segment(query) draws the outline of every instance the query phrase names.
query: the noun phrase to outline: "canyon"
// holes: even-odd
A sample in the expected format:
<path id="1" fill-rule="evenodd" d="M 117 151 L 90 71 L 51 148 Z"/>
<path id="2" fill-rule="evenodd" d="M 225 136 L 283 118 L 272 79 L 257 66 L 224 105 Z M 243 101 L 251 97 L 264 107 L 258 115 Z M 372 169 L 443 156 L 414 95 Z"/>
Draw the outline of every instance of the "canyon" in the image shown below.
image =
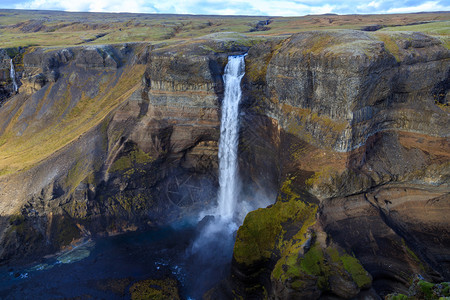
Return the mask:
<path id="1" fill-rule="evenodd" d="M 218 33 L 172 44 L 156 44 L 140 42 L 62 47 L 27 47 L 0 51 L 0 263 L 4 265 L 26 264 L 53 253 L 70 248 L 84 240 L 163 227 L 195 216 L 205 208 L 215 206 L 219 182 L 219 149 L 221 106 L 224 96 L 223 74 L 230 55 L 246 55 L 239 117 L 238 164 L 241 197 L 250 207 L 272 204 L 248 213 L 237 231 L 230 274 L 205 294 L 204 298 L 285 299 L 378 299 L 392 293 L 407 293 L 411 276 L 416 273 L 429 282 L 450 281 L 450 152 L 449 127 L 450 51 L 442 40 L 424 33 L 350 30 L 321 30 L 255 39 Z M 12 63 L 15 68 L 15 80 L 9 80 Z"/>

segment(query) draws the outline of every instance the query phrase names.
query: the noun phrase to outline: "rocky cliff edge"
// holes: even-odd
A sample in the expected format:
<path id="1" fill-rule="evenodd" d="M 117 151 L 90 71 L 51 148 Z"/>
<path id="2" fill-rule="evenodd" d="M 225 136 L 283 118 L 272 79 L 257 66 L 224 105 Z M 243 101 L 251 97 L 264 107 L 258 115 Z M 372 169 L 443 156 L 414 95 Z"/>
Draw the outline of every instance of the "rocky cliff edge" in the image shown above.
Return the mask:
<path id="1" fill-rule="evenodd" d="M 0 109 L 0 170 L 1 256 L 4 263 L 33 254 L 37 256 L 57 250 L 87 236 L 115 233 L 160 225 L 188 215 L 213 201 L 217 185 L 217 147 L 219 132 L 220 103 L 223 92 L 222 74 L 228 54 L 247 52 L 241 115 L 240 164 L 245 193 L 278 193 L 278 202 L 271 208 L 250 214 L 238 232 L 235 250 L 232 283 L 236 294 L 288 298 L 308 295 L 315 298 L 333 296 L 348 298 L 374 292 L 381 294 L 404 289 L 411 273 L 419 273 L 431 280 L 449 280 L 450 235 L 448 230 L 449 194 L 449 120 L 448 101 L 450 53 L 437 39 L 418 33 L 370 33 L 357 31 L 302 32 L 287 38 L 258 41 L 199 39 L 180 45 L 135 44 L 57 49 L 27 49 L 24 54 L 19 94 L 7 100 Z M 271 231 L 270 239 L 256 243 L 261 254 L 259 259 L 246 262 L 246 235 L 249 231 L 255 239 Z M 260 232 L 253 229 L 267 217 L 271 226 Z"/>

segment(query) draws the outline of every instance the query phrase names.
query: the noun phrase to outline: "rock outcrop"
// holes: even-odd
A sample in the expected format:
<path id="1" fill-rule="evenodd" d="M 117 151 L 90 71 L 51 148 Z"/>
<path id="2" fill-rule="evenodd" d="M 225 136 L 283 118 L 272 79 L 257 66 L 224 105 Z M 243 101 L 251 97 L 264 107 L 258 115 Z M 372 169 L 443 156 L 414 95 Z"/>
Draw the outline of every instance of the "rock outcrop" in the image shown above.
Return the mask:
<path id="1" fill-rule="evenodd" d="M 448 101 L 450 53 L 437 39 L 418 33 L 395 33 L 348 31 L 308 32 L 251 43 L 222 41 L 210 37 L 175 45 L 135 44 L 27 50 L 24 55 L 19 94 L 7 100 L 0 109 L 0 257 L 4 263 L 25 257 L 30 258 L 58 250 L 83 237 L 116 233 L 162 225 L 186 216 L 213 202 L 217 187 L 218 149 L 220 104 L 223 91 L 222 75 L 228 54 L 248 52 L 244 79 L 239 148 L 240 170 L 245 194 L 278 194 L 278 200 L 273 206 L 250 213 L 237 234 L 232 275 L 228 283 L 236 296 L 280 298 L 331 298 L 375 297 L 393 292 L 403 292 L 411 274 L 416 273 L 431 281 L 449 281 L 450 242 L 449 223 L 446 217 L 450 212 L 449 118 Z M 220 290 L 208 292 L 209 297 L 220 297 Z"/>
<path id="2" fill-rule="evenodd" d="M 346 298 L 355 297 L 349 288 L 346 293 L 332 288 L 335 278 L 322 270 L 333 270 L 318 262 L 322 269 L 318 278 L 302 269 L 308 253 L 305 249 L 309 236 L 326 236 L 311 260 L 317 260 L 317 254 L 323 255 L 328 263 L 336 261 L 327 257 L 328 249 L 335 247 L 353 254 L 372 276 L 374 289 L 381 295 L 403 289 L 414 272 L 434 281 L 448 280 L 449 223 L 445 218 L 449 210 L 449 113 L 447 103 L 443 100 L 448 91 L 449 66 L 449 51 L 437 40 L 419 33 L 375 33 L 340 31 L 336 32 L 309 32 L 295 35 L 284 41 L 262 43 L 251 48 L 246 59 L 247 71 L 244 84 L 246 112 L 241 146 L 242 158 L 261 151 L 261 142 L 254 143 L 252 138 L 258 130 L 248 129 L 263 126 L 269 134 L 265 140 L 265 155 L 258 160 L 264 165 L 276 165 L 280 183 L 294 177 L 296 188 L 304 191 L 300 198 L 306 204 L 318 203 L 317 224 L 291 238 L 291 242 L 298 244 L 291 259 L 280 243 L 290 227 L 302 225 L 295 215 L 291 215 L 273 236 L 277 247 L 268 247 L 270 256 L 252 263 L 240 260 L 240 250 L 245 240 L 240 239 L 247 231 L 246 220 L 240 229 L 235 247 L 233 281 L 237 290 L 246 295 L 267 295 L 278 299 L 302 297 L 315 298 L 331 295 Z M 242 282 L 253 284 L 254 291 L 242 289 Z M 250 168 L 243 162 L 243 173 Z M 278 214 L 273 214 L 272 220 L 276 220 Z M 341 282 L 340 287 L 350 286 Z M 310 282 L 304 277 L 308 273 Z"/>

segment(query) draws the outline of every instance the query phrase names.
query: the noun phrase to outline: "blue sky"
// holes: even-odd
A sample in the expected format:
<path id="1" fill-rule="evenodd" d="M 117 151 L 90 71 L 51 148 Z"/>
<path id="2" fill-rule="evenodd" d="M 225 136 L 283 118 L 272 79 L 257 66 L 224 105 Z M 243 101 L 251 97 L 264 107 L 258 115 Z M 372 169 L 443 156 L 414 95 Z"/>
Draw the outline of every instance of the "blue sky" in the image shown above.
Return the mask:
<path id="1" fill-rule="evenodd" d="M 241 0 L 118 0 L 0 0 L 0 8 L 34 9 L 76 11 L 107 12 L 130 12 L 153 13 L 199 14 L 260 15 L 283 16 L 300 16 L 310 14 L 334 13 L 341 14 L 363 14 L 386 13 L 401 13 L 431 11 L 450 11 L 450 0 L 343 0 L 339 1 L 323 0 L 261 0 L 255 1 Z"/>

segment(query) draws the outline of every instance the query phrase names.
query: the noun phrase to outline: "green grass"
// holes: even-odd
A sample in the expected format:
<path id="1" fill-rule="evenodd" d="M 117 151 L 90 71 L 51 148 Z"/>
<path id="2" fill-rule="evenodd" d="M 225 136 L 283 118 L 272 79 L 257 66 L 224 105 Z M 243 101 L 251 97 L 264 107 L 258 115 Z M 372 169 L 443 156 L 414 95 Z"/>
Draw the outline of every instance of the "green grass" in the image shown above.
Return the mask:
<path id="1" fill-rule="evenodd" d="M 387 27 L 380 30 L 381 31 L 411 31 L 422 32 L 431 35 L 449 35 L 450 33 L 450 21 L 442 21 L 438 22 L 431 22 L 431 23 L 415 25 L 403 26 Z"/>
<path id="2" fill-rule="evenodd" d="M 56 104 L 49 111 L 51 118 L 45 121 L 45 128 L 38 124 L 31 124 L 22 134 L 17 133 L 23 121 L 19 121 L 19 116 L 25 108 L 21 102 L 7 103 L 3 113 L 7 114 L 11 113 L 15 115 L 0 138 L 2 142 L 0 149 L 0 169 L 2 175 L 22 170 L 26 170 L 79 137 L 81 135 L 100 123 L 109 113 L 130 96 L 139 86 L 145 67 L 141 65 L 134 65 L 126 68 L 115 85 L 114 74 L 101 75 L 102 78 L 97 78 L 99 83 L 99 93 L 92 99 L 84 95 L 75 107 L 69 110 L 68 106 L 70 95 L 70 84 L 63 94 L 58 94 Z M 47 94 L 40 101 L 39 107 L 43 107 L 46 102 L 50 101 Z M 72 180 L 70 176 L 69 180 L 71 184 L 77 182 L 79 178 Z M 39 118 L 32 117 L 34 121 L 39 122 Z M 35 115 L 40 111 L 36 110 Z M 52 88 L 52 84 L 48 88 Z"/>
<path id="3" fill-rule="evenodd" d="M 450 21 L 441 21 L 439 22 L 433 22 L 425 24 L 414 25 L 404 26 L 389 27 L 381 29 L 379 32 L 405 31 L 409 31 L 420 32 L 436 37 L 441 40 L 442 44 L 448 49 L 450 49 Z"/>
<path id="4" fill-rule="evenodd" d="M 97 32 L 55 32 L 51 33 L 43 32 L 22 34 L 10 33 L 4 31 L 0 31 L 0 44 L 4 47 L 14 47 L 45 46 L 67 46 L 74 45 L 82 43 L 86 39 L 94 38 Z"/>
<path id="5" fill-rule="evenodd" d="M 178 41 L 190 39 L 207 35 L 212 33 L 229 32 L 245 33 L 250 36 L 278 36 L 313 30 L 346 29 L 359 29 L 372 24 L 380 24 L 385 26 L 404 25 L 395 27 L 388 27 L 383 30 L 408 30 L 419 31 L 438 36 L 448 36 L 449 31 L 450 13 L 421 14 L 383 15 L 366 15 L 362 16 L 354 15 L 330 16 L 324 15 L 282 18 L 284 17 L 274 17 L 270 18 L 271 23 L 266 26 L 269 30 L 263 31 L 252 31 L 259 21 L 265 21 L 270 17 L 244 16 L 217 16 L 134 14 L 124 13 L 120 14 L 104 13 L 80 13 L 14 10 L 0 10 L 0 25 L 5 25 L 0 30 L 0 43 L 2 47 L 37 46 L 63 46 L 81 44 L 103 44 L 108 43 Z M 42 28 L 35 33 L 32 29 L 25 32 L 32 20 L 44 20 Z M 415 22 L 429 22 L 440 21 L 421 25 L 403 26 Z M 98 34 L 106 34 L 105 36 L 95 39 Z"/>

